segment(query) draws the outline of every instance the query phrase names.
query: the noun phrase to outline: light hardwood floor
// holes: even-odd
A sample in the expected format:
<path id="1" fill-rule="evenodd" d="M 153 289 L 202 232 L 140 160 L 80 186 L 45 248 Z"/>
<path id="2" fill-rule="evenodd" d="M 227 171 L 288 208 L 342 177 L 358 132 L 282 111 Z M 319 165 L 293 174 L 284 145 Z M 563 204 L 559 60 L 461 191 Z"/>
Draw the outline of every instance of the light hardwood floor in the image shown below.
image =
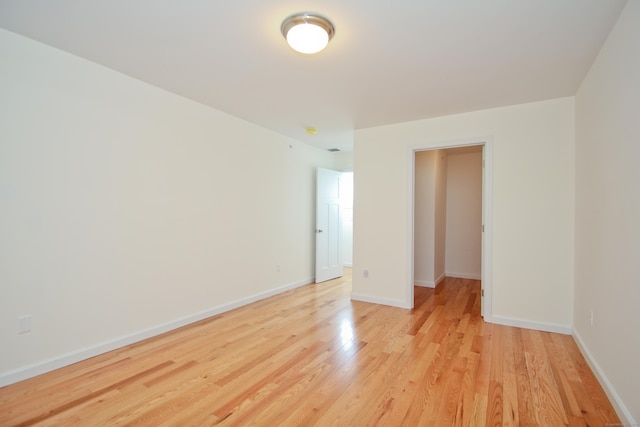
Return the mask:
<path id="1" fill-rule="evenodd" d="M 351 279 L 348 271 L 346 277 L 319 284 L 308 285 L 163 335 L 0 389 L 0 425 L 102 426 L 106 425 L 185 426 L 213 425 L 304 426 L 371 426 L 604 426 L 620 422 L 602 390 L 571 337 L 484 323 L 479 314 L 479 281 L 446 278 L 436 289 L 416 288 L 416 308 L 412 311 L 349 300 Z"/>

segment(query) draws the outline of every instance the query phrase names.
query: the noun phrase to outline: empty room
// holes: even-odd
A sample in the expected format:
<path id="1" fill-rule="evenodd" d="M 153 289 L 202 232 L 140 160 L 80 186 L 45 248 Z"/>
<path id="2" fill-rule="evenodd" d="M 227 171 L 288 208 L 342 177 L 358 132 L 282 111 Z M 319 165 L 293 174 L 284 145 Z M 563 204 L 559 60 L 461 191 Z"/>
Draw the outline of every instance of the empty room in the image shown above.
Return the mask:
<path id="1" fill-rule="evenodd" d="M 0 426 L 203 425 L 256 426 L 640 426 L 640 226 L 640 168 L 640 0 L 340 1 L 148 1 L 0 0 Z"/>

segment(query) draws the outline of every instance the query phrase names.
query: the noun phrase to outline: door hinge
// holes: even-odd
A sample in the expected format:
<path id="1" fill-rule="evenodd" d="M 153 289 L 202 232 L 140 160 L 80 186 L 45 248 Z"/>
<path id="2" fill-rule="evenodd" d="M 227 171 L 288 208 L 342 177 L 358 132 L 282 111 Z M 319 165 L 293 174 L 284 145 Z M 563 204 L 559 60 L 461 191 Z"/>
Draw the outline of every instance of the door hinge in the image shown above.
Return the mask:
<path id="1" fill-rule="evenodd" d="M 486 231 L 485 230 L 485 227 L 483 223 L 482 228 L 482 232 Z"/>
<path id="2" fill-rule="evenodd" d="M 482 289 L 481 292 L 481 297 L 484 297 L 484 289 Z"/>

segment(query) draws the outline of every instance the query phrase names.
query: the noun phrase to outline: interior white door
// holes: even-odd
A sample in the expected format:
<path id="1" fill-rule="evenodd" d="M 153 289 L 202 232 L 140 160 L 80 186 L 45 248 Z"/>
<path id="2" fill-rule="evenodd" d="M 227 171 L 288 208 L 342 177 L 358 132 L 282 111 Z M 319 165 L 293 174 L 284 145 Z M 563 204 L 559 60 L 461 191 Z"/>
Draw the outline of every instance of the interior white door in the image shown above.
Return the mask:
<path id="1" fill-rule="evenodd" d="M 341 245 L 341 223 L 340 200 L 340 180 L 341 172 L 326 169 L 318 168 L 317 172 L 316 229 L 316 258 L 315 279 L 316 283 L 343 276 L 343 267 Z"/>

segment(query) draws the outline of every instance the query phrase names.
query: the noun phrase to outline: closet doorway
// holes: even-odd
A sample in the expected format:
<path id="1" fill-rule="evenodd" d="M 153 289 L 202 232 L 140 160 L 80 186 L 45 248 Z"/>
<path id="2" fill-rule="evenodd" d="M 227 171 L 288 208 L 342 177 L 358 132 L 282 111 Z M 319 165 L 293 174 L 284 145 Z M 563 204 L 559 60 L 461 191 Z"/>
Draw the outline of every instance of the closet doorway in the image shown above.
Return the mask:
<path id="1" fill-rule="evenodd" d="M 414 147 L 412 154 L 413 171 L 411 184 L 412 198 L 412 251 L 411 295 L 413 295 L 413 286 L 435 287 L 445 276 L 481 280 L 482 288 L 482 313 L 486 320 L 491 314 L 490 261 L 490 169 L 490 142 L 478 141 L 473 143 L 444 145 L 426 148 Z"/>

